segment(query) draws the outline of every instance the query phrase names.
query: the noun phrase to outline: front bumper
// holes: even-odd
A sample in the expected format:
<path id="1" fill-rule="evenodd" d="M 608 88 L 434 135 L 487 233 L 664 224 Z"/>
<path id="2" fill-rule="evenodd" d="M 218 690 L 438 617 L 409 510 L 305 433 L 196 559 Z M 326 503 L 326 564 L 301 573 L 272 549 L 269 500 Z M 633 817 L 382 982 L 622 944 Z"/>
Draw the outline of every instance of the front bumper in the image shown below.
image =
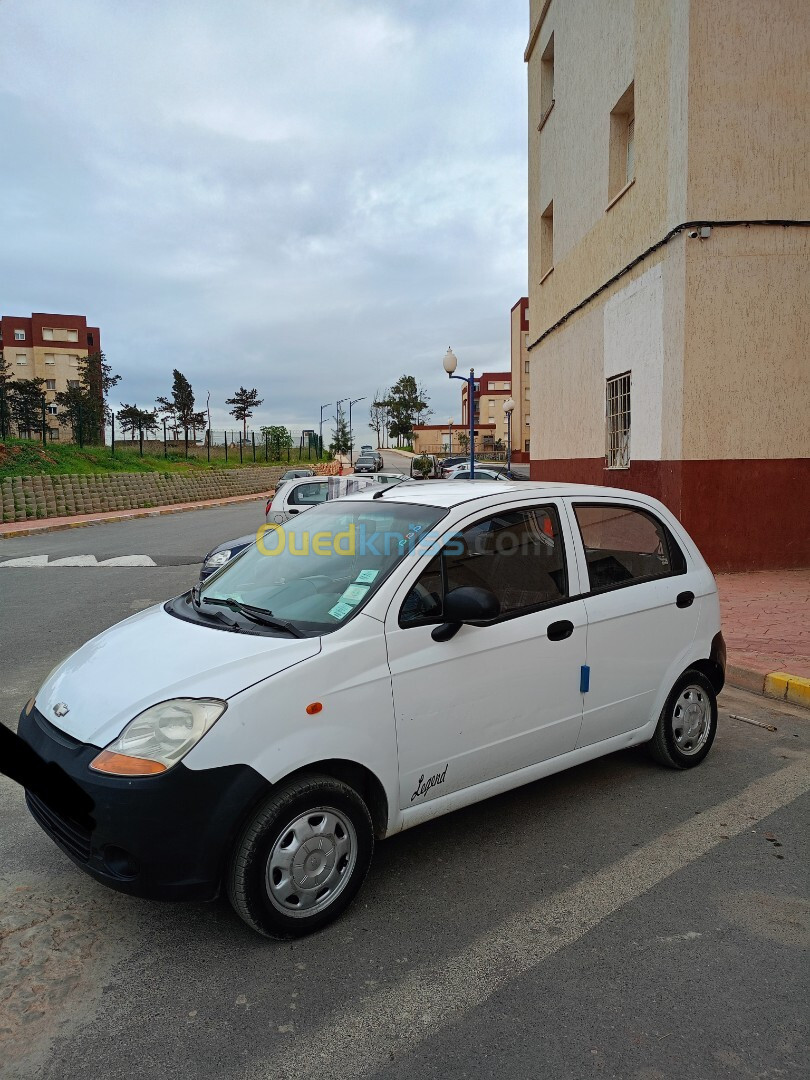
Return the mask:
<path id="1" fill-rule="evenodd" d="M 114 777 L 95 772 L 88 767 L 101 748 L 79 742 L 52 726 L 35 707 L 27 717 L 21 714 L 18 733 L 46 762 L 55 761 L 96 803 L 92 815 L 96 824 L 92 830 L 66 818 L 49 805 L 46 799 L 26 791 L 26 801 L 34 819 L 75 864 L 108 887 L 139 897 L 170 900 L 212 899 L 218 894 L 225 864 L 245 820 L 268 789 L 267 781 L 247 765 L 234 765 L 217 769 L 193 770 L 179 763 L 162 775 L 142 778 Z"/>

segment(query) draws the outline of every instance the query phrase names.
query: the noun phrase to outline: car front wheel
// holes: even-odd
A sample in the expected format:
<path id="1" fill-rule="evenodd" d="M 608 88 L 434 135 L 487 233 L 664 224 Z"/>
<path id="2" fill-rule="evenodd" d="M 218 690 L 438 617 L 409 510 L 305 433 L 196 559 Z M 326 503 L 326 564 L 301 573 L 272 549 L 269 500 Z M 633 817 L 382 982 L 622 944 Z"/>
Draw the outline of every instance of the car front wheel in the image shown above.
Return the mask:
<path id="1" fill-rule="evenodd" d="M 227 875 L 227 892 L 234 909 L 249 926 L 267 936 L 281 938 L 303 936 L 329 924 L 347 908 L 362 884 L 371 861 L 374 837 L 369 810 L 354 789 L 330 776 L 303 776 L 284 785 L 263 803 L 245 827 L 233 853 Z"/>
<path id="2" fill-rule="evenodd" d="M 715 738 L 717 726 L 717 699 L 715 691 L 708 679 L 699 671 L 690 669 L 680 676 L 670 692 L 659 719 L 654 736 L 648 746 L 652 757 L 660 763 L 671 768 L 686 769 L 698 765 L 707 755 Z"/>

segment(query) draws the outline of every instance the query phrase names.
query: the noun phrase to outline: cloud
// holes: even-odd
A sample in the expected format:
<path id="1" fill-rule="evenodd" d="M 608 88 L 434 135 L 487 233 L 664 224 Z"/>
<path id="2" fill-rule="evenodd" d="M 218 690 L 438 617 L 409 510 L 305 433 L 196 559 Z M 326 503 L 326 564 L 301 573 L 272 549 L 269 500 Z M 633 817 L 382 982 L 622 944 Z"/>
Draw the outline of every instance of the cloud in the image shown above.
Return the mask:
<path id="1" fill-rule="evenodd" d="M 101 328 L 105 352 L 123 377 L 122 399 L 146 404 L 169 388 L 173 366 L 185 372 L 202 402 L 210 388 L 215 426 L 226 423 L 224 400 L 239 384 L 257 387 L 266 400 L 256 421 L 312 426 L 323 399 L 367 395 L 410 372 L 429 387 L 437 417 L 459 412 L 459 395 L 441 374 L 442 353 L 451 342 L 462 364 L 499 370 L 509 363 L 509 308 L 526 289 L 526 121 L 524 49 L 529 15 L 524 0 L 473 0 L 358 2 L 347 0 L 194 0 L 111 4 L 105 0 L 7 0 L 0 4 L 0 121 L 9 153 L 0 176 L 0 212 L 4 241 L 4 314 L 46 310 L 84 313 Z"/>

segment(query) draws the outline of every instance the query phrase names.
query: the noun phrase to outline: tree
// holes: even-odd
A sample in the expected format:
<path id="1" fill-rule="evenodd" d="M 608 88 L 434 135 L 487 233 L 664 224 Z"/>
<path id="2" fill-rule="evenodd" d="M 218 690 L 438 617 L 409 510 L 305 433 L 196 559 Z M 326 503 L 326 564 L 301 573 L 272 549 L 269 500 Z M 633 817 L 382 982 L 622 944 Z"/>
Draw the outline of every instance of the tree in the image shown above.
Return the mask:
<path id="1" fill-rule="evenodd" d="M 228 411 L 237 421 L 241 421 L 243 425 L 243 438 L 246 439 L 246 429 L 247 419 L 253 415 L 255 409 L 264 401 L 258 398 L 258 393 L 256 388 L 248 390 L 241 386 L 234 396 L 226 400 L 226 404 L 233 407 Z"/>
<path id="2" fill-rule="evenodd" d="M 5 439 L 10 434 L 12 416 L 11 409 L 11 398 L 13 394 L 13 386 L 11 382 L 11 368 L 0 350 L 0 438 Z"/>
<path id="3" fill-rule="evenodd" d="M 462 431 L 457 434 L 457 438 L 461 452 L 466 455 L 469 451 L 469 432 Z"/>
<path id="4" fill-rule="evenodd" d="M 68 385 L 67 389 L 56 394 L 55 400 L 61 411 L 61 422 L 71 427 L 73 439 L 82 446 L 87 440 L 87 432 L 93 427 L 88 414 L 90 408 L 87 392 L 78 382 L 78 385 Z"/>
<path id="5" fill-rule="evenodd" d="M 122 403 L 117 416 L 119 425 L 123 433 L 131 432 L 131 440 L 135 441 L 136 433 L 142 431 L 147 434 L 157 432 L 159 428 L 157 409 L 147 410 L 141 409 L 135 404 L 131 405 Z"/>
<path id="6" fill-rule="evenodd" d="M 189 380 L 177 369 L 173 369 L 173 381 L 170 399 L 163 396 L 156 398 L 157 410 L 169 420 L 175 428 L 175 439 L 177 435 L 177 426 L 182 427 L 184 431 L 184 439 L 188 441 L 189 428 L 193 433 L 193 438 L 196 443 L 196 428 L 205 424 L 205 414 L 201 411 L 195 411 L 195 397 Z"/>
<path id="7" fill-rule="evenodd" d="M 282 451 L 292 447 L 293 445 L 293 439 L 291 434 L 285 426 L 277 425 L 272 425 L 268 426 L 262 426 L 260 430 L 262 438 L 268 445 L 276 457 L 280 457 Z"/>
<path id="8" fill-rule="evenodd" d="M 375 393 L 372 406 L 370 408 L 370 426 L 376 432 L 377 448 L 380 449 L 382 445 L 381 437 L 387 429 L 388 413 L 385 399 L 388 392 L 379 390 Z"/>
<path id="9" fill-rule="evenodd" d="M 428 479 L 433 469 L 433 463 L 430 457 L 425 454 L 422 454 L 414 459 L 412 463 L 414 470 L 424 479 Z"/>
<path id="10" fill-rule="evenodd" d="M 39 378 L 33 379 L 15 380 L 10 398 L 10 407 L 11 415 L 21 433 L 25 432 L 27 437 L 31 437 L 32 431 L 41 434 L 43 423 L 42 416 L 45 397 L 44 389 L 46 380 Z"/>
<path id="11" fill-rule="evenodd" d="M 121 375 L 114 375 L 104 353 L 99 350 L 79 359 L 79 383 L 84 395 L 82 414 L 83 441 L 94 444 L 105 444 L 105 427 L 109 414 L 107 400 L 110 390 L 121 381 Z"/>
<path id="12" fill-rule="evenodd" d="M 333 436 L 329 448 L 334 455 L 344 454 L 348 454 L 353 447 L 354 442 L 353 435 L 350 435 L 348 425 L 341 412 L 337 418 L 337 424 L 336 428 L 333 432 Z"/>
<path id="13" fill-rule="evenodd" d="M 397 445 L 402 445 L 403 441 L 410 443 L 413 437 L 413 429 L 416 418 L 422 414 L 429 413 L 429 400 L 424 392 L 419 389 L 413 376 L 403 375 L 387 393 L 380 403 L 386 409 L 388 420 L 388 431 L 390 436 L 397 439 Z"/>

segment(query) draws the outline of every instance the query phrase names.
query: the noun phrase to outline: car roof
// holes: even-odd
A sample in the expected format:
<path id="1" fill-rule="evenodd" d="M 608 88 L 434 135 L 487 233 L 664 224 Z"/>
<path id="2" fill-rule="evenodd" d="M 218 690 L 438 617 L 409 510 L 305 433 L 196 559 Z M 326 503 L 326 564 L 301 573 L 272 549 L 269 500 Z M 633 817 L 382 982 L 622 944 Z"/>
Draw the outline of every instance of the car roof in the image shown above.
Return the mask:
<path id="1" fill-rule="evenodd" d="M 579 498 L 586 497 L 596 500 L 606 497 L 619 497 L 630 500 L 641 500 L 650 504 L 655 501 L 651 497 L 631 490 L 601 486 L 547 481 L 530 481 L 517 485 L 510 481 L 445 480 L 421 481 L 412 480 L 407 484 L 398 485 L 390 489 L 382 488 L 382 499 L 386 502 L 401 502 L 446 507 L 450 507 L 500 494 L 513 496 L 522 500 L 536 491 L 543 497 L 555 497 L 574 496 Z M 376 495 L 379 501 L 380 489 L 352 493 L 352 498 L 370 502 Z"/>

